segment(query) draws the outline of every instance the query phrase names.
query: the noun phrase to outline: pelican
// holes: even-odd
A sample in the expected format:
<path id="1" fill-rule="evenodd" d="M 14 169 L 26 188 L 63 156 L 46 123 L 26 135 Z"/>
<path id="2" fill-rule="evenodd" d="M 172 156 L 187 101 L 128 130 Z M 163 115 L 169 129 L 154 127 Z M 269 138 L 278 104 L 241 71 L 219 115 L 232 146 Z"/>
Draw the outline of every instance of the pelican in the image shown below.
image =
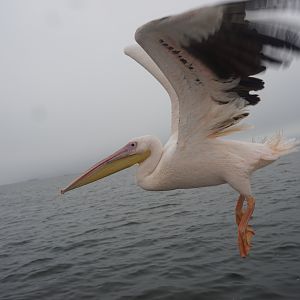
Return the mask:
<path id="1" fill-rule="evenodd" d="M 188 189 L 228 184 L 239 193 L 235 211 L 239 251 L 242 258 L 248 256 L 254 231 L 249 222 L 255 207 L 255 198 L 251 191 L 250 179 L 253 172 L 272 163 L 281 157 L 297 150 L 298 142 L 294 139 L 285 139 L 280 133 L 260 143 L 235 141 L 221 138 L 233 133 L 245 130 L 246 126 L 240 123 L 249 115 L 249 107 L 258 104 L 261 99 L 255 92 L 264 89 L 264 81 L 254 76 L 263 72 L 270 66 L 288 66 L 294 54 L 300 53 L 299 27 L 295 24 L 280 23 L 276 20 L 272 20 L 272 12 L 297 11 L 300 7 L 299 0 L 249 0 L 222 4 L 198 9 L 152 21 L 139 28 L 135 33 L 136 44 L 125 49 L 125 53 L 139 63 L 158 80 L 170 96 L 172 114 L 171 135 L 164 147 L 159 139 L 153 136 L 146 136 L 134 138 L 118 151 L 95 165 L 61 191 L 62 194 L 138 164 L 136 177 L 137 183 L 141 188 L 151 191 L 162 191 L 178 189 Z M 269 14 L 269 18 L 259 19 L 261 12 Z"/>

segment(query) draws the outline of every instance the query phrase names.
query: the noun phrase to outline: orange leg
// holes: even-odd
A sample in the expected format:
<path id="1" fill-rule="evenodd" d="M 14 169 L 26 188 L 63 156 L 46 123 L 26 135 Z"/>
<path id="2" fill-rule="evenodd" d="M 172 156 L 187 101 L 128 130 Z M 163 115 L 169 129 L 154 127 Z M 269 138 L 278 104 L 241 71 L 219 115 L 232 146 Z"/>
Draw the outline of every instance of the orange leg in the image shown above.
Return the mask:
<path id="1" fill-rule="evenodd" d="M 235 211 L 236 215 L 236 224 L 239 225 L 243 215 L 243 206 L 245 198 L 244 196 L 240 195 L 239 199 L 238 199 Z"/>
<path id="2" fill-rule="evenodd" d="M 244 212 L 243 210 L 243 206 L 245 199 L 245 197 L 241 195 L 238 200 L 236 208 L 236 222 L 238 226 L 238 239 L 240 254 L 242 257 L 246 257 L 249 253 L 251 246 L 251 241 L 254 235 L 255 234 L 253 229 L 252 226 L 248 225 L 249 222 L 252 215 L 254 211 L 255 205 L 255 199 L 252 197 L 246 197 L 247 203 L 247 208 Z"/>

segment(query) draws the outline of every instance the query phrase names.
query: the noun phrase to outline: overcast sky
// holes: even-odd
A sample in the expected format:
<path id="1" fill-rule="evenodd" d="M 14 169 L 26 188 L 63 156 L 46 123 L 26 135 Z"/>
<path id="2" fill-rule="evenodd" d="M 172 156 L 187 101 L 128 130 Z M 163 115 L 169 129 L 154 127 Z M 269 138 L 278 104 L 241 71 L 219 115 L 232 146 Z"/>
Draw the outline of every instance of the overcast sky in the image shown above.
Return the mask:
<path id="1" fill-rule="evenodd" d="M 125 144 L 130 138 L 146 134 L 153 134 L 166 141 L 170 131 L 170 105 L 167 95 L 157 82 L 139 66 L 123 54 L 123 48 L 134 42 L 134 33 L 137 27 L 150 20 L 217 1 L 186 0 L 182 1 L 167 0 L 161 1 L 131 0 L 0 0 L 0 102 L 0 185 L 33 178 L 41 178 L 83 171 L 93 163 Z M 268 72 L 264 77 L 268 83 L 267 88 L 262 94 L 264 101 L 252 110 L 252 115 L 246 122 L 257 126 L 254 130 L 243 137 L 262 136 L 284 128 L 287 135 L 299 135 L 300 129 L 299 113 L 300 109 L 299 92 L 300 64 L 298 60 L 286 71 Z"/>

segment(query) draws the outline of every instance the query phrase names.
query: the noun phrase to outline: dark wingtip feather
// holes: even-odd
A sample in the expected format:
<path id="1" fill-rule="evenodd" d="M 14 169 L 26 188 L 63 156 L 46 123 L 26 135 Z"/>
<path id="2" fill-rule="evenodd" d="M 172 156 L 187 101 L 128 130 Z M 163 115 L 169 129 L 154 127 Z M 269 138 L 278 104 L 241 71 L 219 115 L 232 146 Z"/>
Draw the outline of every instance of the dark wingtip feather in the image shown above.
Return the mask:
<path id="1" fill-rule="evenodd" d="M 245 2 L 244 3 L 247 11 L 248 10 L 252 10 L 271 9 L 287 9 L 296 10 L 300 9 L 300 1 L 298 0 L 279 0 L 281 1 L 275 0 L 249 0 Z"/>
<path id="2" fill-rule="evenodd" d="M 238 94 L 240 98 L 245 99 L 248 103 L 248 105 L 252 105 L 253 106 L 258 104 L 261 100 L 258 94 L 250 94 L 251 91 L 258 91 L 263 89 L 265 84 L 264 81 L 258 78 L 252 77 L 242 78 L 238 86 L 230 90 L 230 92 L 234 92 Z"/>
<path id="3" fill-rule="evenodd" d="M 234 91 L 242 98 L 248 102 L 248 105 L 254 106 L 258 104 L 261 100 L 259 96 L 260 95 L 254 94 L 250 94 L 250 91 L 246 91 L 241 89 L 240 90 L 238 86 Z"/>
<path id="4" fill-rule="evenodd" d="M 205 64 L 221 79 L 235 78 L 241 78 L 239 85 L 231 90 L 247 101 L 251 105 L 255 105 L 261 101 L 260 97 L 255 94 L 251 94 L 251 91 L 258 91 L 264 89 L 264 82 L 260 79 L 251 76 L 264 72 L 270 66 L 287 66 L 290 62 L 292 58 L 291 53 L 295 54 L 300 53 L 300 30 L 294 23 L 289 26 L 270 21 L 262 22 L 252 21 L 246 20 L 246 10 L 258 11 L 266 9 L 273 10 L 300 9 L 300 0 L 249 0 L 247 1 L 233 2 L 224 5 L 224 13 L 222 25 L 219 30 L 207 38 L 201 41 L 191 38 L 188 46 L 184 48 L 193 56 L 199 59 Z M 271 49 L 271 54 L 267 51 Z"/>
<path id="5" fill-rule="evenodd" d="M 241 80 L 239 85 L 242 87 L 246 87 L 249 91 L 251 90 L 258 91 L 264 89 L 265 85 L 265 82 L 261 79 L 253 77 L 248 77 Z"/>
<path id="6" fill-rule="evenodd" d="M 262 99 L 258 96 L 260 95 L 254 94 L 255 95 L 249 94 L 245 97 L 243 98 L 250 104 L 248 105 L 254 106 L 258 104 L 261 100 Z"/>

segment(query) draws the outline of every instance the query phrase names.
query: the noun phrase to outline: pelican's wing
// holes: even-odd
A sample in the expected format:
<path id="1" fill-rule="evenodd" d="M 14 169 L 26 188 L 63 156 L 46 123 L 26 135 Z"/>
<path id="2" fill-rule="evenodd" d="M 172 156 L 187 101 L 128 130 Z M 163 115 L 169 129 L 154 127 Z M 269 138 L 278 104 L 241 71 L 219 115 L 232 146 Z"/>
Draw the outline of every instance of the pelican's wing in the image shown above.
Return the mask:
<path id="1" fill-rule="evenodd" d="M 178 106 L 178 98 L 176 93 L 169 81 L 164 74 L 151 58 L 139 45 L 137 44 L 126 47 L 124 51 L 126 55 L 127 55 L 143 66 L 144 68 L 158 80 L 165 89 L 169 95 L 171 100 L 172 120 L 171 128 L 172 134 L 178 131 L 178 111 L 179 113 Z"/>
<path id="2" fill-rule="evenodd" d="M 286 65 L 291 59 L 289 54 L 300 51 L 299 28 L 292 24 L 288 26 L 275 21 L 255 21 L 255 18 L 263 8 L 267 10 L 300 9 L 300 4 L 298 0 L 250 0 L 243 2 L 237 2 L 198 9 L 182 14 L 153 21 L 139 28 L 136 33 L 136 40 L 148 54 L 159 68 L 178 96 L 178 113 L 174 115 L 178 124 L 178 143 L 183 145 L 192 139 L 199 141 L 208 137 L 215 137 L 239 129 L 237 124 L 249 114 L 245 110 L 248 105 L 256 105 L 260 100 L 258 95 L 252 92 L 264 89 L 264 81 L 253 76 L 266 70 L 266 65 Z M 251 11 L 251 21 L 246 20 L 246 11 Z"/>

